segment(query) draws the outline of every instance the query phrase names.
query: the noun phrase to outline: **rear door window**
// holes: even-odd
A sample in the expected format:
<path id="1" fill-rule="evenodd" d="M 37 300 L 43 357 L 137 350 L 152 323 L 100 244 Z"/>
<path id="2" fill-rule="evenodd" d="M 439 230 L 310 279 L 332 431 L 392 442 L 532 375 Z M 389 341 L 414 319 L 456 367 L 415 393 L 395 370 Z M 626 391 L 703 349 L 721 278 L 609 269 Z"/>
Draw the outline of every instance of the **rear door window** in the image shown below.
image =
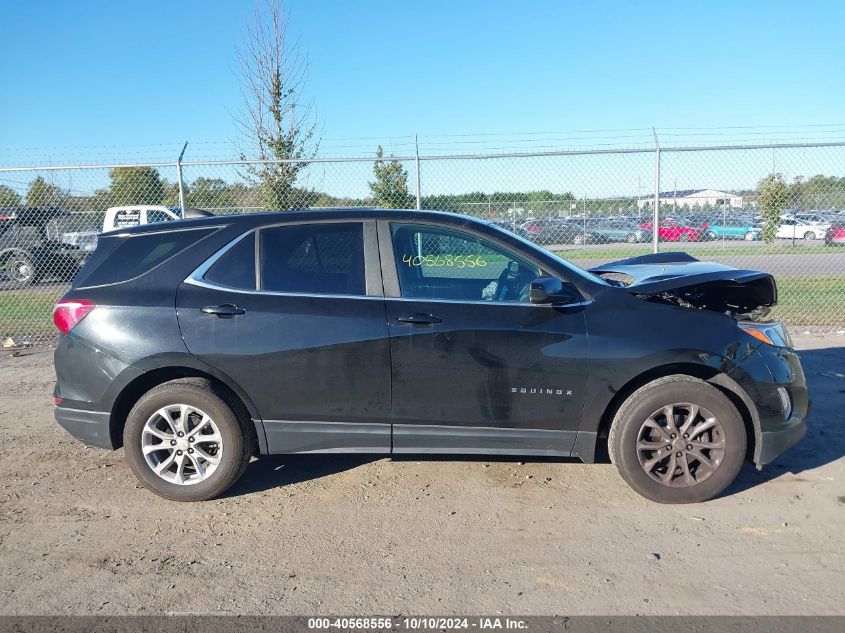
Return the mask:
<path id="1" fill-rule="evenodd" d="M 261 290 L 268 291 L 313 294 L 348 295 L 362 296 L 366 294 L 363 237 L 363 226 L 362 222 L 339 223 L 320 223 L 280 226 L 261 229 L 259 249 L 260 254 Z"/>
<path id="2" fill-rule="evenodd" d="M 255 243 L 255 233 L 250 233 L 232 246 L 212 265 L 203 277 L 205 281 L 217 285 L 235 289 L 256 290 Z"/>

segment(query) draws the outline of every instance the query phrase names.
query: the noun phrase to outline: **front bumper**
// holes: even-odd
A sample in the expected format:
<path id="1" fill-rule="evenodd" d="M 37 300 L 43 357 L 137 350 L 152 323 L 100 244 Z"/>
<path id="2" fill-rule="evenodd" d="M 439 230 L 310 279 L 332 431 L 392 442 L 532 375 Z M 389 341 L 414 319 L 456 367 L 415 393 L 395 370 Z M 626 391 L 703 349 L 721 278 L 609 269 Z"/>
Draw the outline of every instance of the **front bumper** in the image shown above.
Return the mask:
<path id="1" fill-rule="evenodd" d="M 756 414 L 754 462 L 758 468 L 773 461 L 805 436 L 807 431 L 806 419 L 811 408 L 805 378 L 798 355 L 794 351 L 761 344 L 741 366 L 747 380 L 743 386 L 753 402 Z M 789 398 L 789 411 L 785 411 L 779 390 L 785 390 Z"/>
<path id="2" fill-rule="evenodd" d="M 110 433 L 110 414 L 106 412 L 89 411 L 59 406 L 55 406 L 54 414 L 57 422 L 74 437 L 87 444 L 101 448 L 114 449 Z"/>

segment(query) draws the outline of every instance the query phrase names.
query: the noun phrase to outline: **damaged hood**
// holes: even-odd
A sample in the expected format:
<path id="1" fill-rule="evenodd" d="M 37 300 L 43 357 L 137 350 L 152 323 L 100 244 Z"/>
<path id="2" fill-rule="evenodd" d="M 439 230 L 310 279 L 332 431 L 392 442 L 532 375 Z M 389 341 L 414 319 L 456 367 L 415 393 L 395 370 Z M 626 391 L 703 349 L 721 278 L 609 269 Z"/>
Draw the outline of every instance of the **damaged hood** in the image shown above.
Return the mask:
<path id="1" fill-rule="evenodd" d="M 591 272 L 616 285 L 624 287 L 635 295 L 693 308 L 706 309 L 740 315 L 746 315 L 762 309 L 766 312 L 777 303 L 777 290 L 773 276 L 766 272 L 738 269 L 719 264 L 701 261 L 685 253 L 658 253 L 621 260 L 592 268 Z"/>

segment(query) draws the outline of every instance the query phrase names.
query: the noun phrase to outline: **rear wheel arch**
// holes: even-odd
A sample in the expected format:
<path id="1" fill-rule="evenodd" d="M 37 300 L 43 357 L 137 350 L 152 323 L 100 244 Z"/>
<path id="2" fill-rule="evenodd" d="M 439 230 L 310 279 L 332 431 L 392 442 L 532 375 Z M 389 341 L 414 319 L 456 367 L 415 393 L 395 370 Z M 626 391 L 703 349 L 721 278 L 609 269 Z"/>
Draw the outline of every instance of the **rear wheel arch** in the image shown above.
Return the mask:
<path id="1" fill-rule="evenodd" d="M 608 435 L 617 412 L 624 402 L 636 391 L 650 382 L 671 375 L 685 375 L 700 379 L 716 387 L 729 399 L 739 412 L 745 425 L 747 437 L 747 458 L 752 458 L 756 463 L 758 459 L 757 448 L 760 444 L 761 426 L 752 400 L 741 386 L 728 375 L 708 366 L 691 363 L 678 363 L 659 366 L 648 370 L 632 378 L 615 393 L 602 415 L 596 439 L 595 454 L 604 455 Z"/>
<path id="2" fill-rule="evenodd" d="M 176 380 L 195 380 L 209 383 L 222 392 L 241 410 L 236 412 L 242 417 L 245 423 L 255 422 L 258 445 L 253 448 L 256 454 L 264 444 L 263 432 L 260 428 L 260 419 L 252 401 L 237 386 L 233 388 L 230 383 L 209 373 L 193 367 L 181 366 L 170 366 L 152 369 L 131 380 L 119 393 L 113 404 L 110 417 L 110 437 L 115 450 L 123 445 L 123 432 L 129 412 L 142 396 L 159 385 Z"/>

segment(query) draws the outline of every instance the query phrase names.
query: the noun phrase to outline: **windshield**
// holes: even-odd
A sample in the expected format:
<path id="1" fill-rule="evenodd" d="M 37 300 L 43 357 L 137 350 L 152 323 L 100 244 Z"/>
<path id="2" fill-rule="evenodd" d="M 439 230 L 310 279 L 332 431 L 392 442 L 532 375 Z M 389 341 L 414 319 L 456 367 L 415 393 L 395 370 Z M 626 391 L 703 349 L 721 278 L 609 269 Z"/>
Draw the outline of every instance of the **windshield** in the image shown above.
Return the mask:
<path id="1" fill-rule="evenodd" d="M 606 280 L 575 265 L 551 251 L 508 230 L 504 227 L 489 221 L 487 225 L 496 231 L 506 234 L 512 239 L 519 241 L 522 244 L 531 252 L 541 254 L 547 258 L 551 258 L 564 267 L 574 275 L 592 283 L 600 283 L 603 285 L 609 285 Z"/>

